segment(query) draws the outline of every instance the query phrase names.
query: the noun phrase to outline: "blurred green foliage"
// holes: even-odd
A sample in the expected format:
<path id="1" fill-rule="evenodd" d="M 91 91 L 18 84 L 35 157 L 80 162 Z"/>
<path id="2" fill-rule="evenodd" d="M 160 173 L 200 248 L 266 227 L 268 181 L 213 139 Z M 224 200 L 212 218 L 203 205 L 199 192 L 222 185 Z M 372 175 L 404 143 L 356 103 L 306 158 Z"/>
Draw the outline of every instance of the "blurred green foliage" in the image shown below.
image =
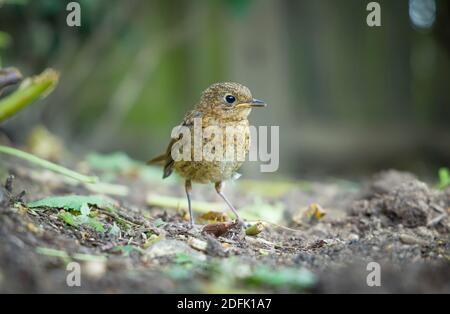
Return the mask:
<path id="1" fill-rule="evenodd" d="M 437 0 L 437 19 L 434 28 L 420 31 L 411 26 L 408 16 L 408 1 L 381 1 L 383 27 L 374 29 L 366 26 L 366 2 L 358 0 L 348 0 L 338 3 L 332 0 L 273 1 L 237 0 L 112 1 L 108 0 L 80 0 L 82 11 L 82 27 L 69 28 L 66 24 L 66 1 L 51 0 L 23 1 L 3 1 L 0 10 L 0 54 L 3 64 L 16 66 L 26 73 L 35 73 L 50 65 L 61 71 L 62 79 L 58 88 L 41 109 L 29 109 L 29 114 L 10 128 L 19 140 L 24 140 L 29 125 L 44 123 L 49 129 L 67 140 L 96 151 L 128 151 L 133 157 L 145 160 L 165 149 L 171 128 L 182 120 L 183 114 L 194 105 L 203 89 L 213 82 L 233 80 L 247 84 L 258 97 L 265 99 L 270 105 L 267 111 L 253 114 L 251 119 L 259 124 L 283 126 L 281 144 L 281 171 L 290 174 L 297 172 L 332 173 L 341 172 L 354 173 L 388 167 L 397 167 L 421 171 L 431 165 L 432 172 L 450 158 L 449 146 L 441 145 L 449 136 L 450 98 L 447 85 L 450 80 L 449 39 L 445 30 L 449 28 L 448 1 Z"/>
<path id="2" fill-rule="evenodd" d="M 439 187 L 440 189 L 444 189 L 450 186 L 450 170 L 447 168 L 441 168 L 439 171 Z"/>

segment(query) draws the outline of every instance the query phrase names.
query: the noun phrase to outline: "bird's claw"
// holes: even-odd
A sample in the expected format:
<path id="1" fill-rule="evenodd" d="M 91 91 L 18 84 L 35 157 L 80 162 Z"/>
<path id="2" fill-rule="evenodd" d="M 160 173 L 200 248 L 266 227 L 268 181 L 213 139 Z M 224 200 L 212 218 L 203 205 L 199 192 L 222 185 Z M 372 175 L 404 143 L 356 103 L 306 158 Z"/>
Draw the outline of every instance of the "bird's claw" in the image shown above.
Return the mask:
<path id="1" fill-rule="evenodd" d="M 237 218 L 235 221 L 235 225 L 242 228 L 247 228 L 249 224 L 245 222 L 245 221 L 240 218 Z"/>

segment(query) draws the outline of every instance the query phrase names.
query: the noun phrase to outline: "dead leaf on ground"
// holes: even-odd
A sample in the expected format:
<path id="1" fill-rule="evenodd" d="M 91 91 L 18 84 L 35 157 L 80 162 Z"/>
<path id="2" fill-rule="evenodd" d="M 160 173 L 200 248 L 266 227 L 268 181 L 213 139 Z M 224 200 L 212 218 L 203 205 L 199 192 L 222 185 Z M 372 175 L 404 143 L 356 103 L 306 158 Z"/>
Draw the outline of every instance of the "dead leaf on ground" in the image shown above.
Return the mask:
<path id="1" fill-rule="evenodd" d="M 204 226 L 203 231 L 203 232 L 214 235 L 214 236 L 218 237 L 225 234 L 226 233 L 234 226 L 235 226 L 235 222 L 218 222 L 216 223 L 212 223 Z"/>
<path id="2" fill-rule="evenodd" d="M 225 222 L 230 220 L 227 214 L 223 212 L 211 211 L 201 215 L 197 218 L 197 223 L 201 224 L 205 224 L 219 222 Z"/>
<path id="3" fill-rule="evenodd" d="M 308 207 L 304 207 L 299 209 L 297 213 L 296 212 L 292 218 L 292 219 L 296 224 L 303 225 L 307 225 L 316 223 L 322 219 L 326 214 L 326 212 L 319 204 L 315 203 L 311 203 Z"/>

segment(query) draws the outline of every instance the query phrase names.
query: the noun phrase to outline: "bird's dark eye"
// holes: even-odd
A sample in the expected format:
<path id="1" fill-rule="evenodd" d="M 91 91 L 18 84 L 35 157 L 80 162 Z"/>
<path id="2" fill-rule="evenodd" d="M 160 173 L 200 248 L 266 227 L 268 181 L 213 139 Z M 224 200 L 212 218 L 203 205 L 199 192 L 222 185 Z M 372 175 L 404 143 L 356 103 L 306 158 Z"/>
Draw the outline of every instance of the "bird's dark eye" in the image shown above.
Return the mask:
<path id="1" fill-rule="evenodd" d="M 228 95 L 224 97 L 226 98 L 225 99 L 228 104 L 231 104 L 235 102 L 236 100 L 236 98 L 232 95 Z"/>

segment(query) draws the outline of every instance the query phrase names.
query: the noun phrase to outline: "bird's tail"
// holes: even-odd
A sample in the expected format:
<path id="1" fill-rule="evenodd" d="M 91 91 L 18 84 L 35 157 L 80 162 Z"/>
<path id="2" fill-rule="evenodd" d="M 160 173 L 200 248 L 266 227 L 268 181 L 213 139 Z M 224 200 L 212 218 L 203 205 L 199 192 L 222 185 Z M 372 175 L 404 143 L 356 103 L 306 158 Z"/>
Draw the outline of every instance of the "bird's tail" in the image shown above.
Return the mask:
<path id="1" fill-rule="evenodd" d="M 165 163 L 167 159 L 167 155 L 165 154 L 161 154 L 163 155 L 160 155 L 148 161 L 147 160 L 147 164 L 163 164 Z"/>

